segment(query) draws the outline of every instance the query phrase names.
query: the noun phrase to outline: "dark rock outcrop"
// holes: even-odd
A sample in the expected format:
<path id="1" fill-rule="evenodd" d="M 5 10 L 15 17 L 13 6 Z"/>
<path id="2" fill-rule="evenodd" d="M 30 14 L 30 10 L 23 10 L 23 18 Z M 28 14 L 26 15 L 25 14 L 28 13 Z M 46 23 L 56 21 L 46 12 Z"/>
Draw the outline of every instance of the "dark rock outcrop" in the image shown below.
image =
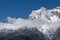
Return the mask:
<path id="1" fill-rule="evenodd" d="M 25 29 L 21 29 L 17 30 L 12 33 L 8 33 L 6 36 L 0 37 L 0 40 L 45 40 L 44 34 L 37 29 L 38 28 L 34 28 L 30 29 L 26 28 Z"/>

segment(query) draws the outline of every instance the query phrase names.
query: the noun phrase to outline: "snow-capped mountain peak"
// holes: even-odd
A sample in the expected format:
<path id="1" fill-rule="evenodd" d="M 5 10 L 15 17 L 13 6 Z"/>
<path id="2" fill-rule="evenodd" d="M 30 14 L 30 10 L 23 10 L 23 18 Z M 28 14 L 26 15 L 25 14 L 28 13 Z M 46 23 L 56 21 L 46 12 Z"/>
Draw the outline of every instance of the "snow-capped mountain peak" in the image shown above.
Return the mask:
<path id="1" fill-rule="evenodd" d="M 42 7 L 38 10 L 31 11 L 33 12 L 29 15 L 29 19 L 37 19 L 50 20 L 51 18 L 49 17 L 56 16 L 60 17 L 60 7 L 58 7 L 51 9 L 47 9 L 43 7 Z"/>
<path id="2" fill-rule="evenodd" d="M 33 12 L 29 15 L 29 19 L 42 19 L 40 18 L 44 19 L 47 11 L 46 12 L 46 8 L 42 7 L 38 10 L 31 11 Z"/>

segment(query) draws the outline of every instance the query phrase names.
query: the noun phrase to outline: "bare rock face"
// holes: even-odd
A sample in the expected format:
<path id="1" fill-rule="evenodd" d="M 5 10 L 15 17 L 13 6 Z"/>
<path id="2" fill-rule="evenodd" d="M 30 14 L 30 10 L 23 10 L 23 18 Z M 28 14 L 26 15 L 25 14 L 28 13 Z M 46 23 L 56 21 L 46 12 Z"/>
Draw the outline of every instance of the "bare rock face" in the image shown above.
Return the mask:
<path id="1" fill-rule="evenodd" d="M 53 37 L 52 40 L 60 40 L 60 28 L 58 28 Z"/>
<path id="2" fill-rule="evenodd" d="M 33 29 L 35 28 L 31 29 L 22 29 L 16 30 L 16 31 L 12 33 L 8 33 L 6 36 L 2 37 L 0 37 L 0 40 L 45 40 L 43 33 L 41 32 L 37 29 Z"/>

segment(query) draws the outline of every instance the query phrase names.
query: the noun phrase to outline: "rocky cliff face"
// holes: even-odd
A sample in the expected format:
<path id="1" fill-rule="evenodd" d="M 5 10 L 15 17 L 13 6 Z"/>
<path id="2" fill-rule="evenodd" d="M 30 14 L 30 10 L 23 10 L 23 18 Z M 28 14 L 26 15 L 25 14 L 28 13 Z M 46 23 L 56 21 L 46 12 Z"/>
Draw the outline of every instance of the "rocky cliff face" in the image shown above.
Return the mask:
<path id="1" fill-rule="evenodd" d="M 44 34 L 37 29 L 35 28 L 29 29 L 25 28 L 27 29 L 19 29 L 15 31 L 12 33 L 8 33 L 7 35 L 0 37 L 0 40 L 45 40 Z M 5 33 L 4 32 L 4 34 L 5 34 Z M 2 35 L 3 35 L 3 34 L 2 33 Z"/>

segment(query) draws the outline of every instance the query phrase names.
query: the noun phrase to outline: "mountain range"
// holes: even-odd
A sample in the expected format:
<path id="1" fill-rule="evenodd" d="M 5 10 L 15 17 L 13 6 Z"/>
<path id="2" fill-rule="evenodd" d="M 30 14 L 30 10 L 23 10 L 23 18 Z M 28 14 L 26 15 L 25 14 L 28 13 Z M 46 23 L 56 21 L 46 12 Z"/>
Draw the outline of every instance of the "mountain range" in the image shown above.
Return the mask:
<path id="1" fill-rule="evenodd" d="M 18 18 L 14 18 L 8 17 L 7 19 L 8 21 L 6 23 L 0 22 L 0 40 L 60 40 L 60 7 L 58 7 L 51 9 L 47 9 L 43 7 L 41 7 L 41 8 L 37 10 L 33 10 L 31 14 L 29 14 L 28 19 Z"/>

